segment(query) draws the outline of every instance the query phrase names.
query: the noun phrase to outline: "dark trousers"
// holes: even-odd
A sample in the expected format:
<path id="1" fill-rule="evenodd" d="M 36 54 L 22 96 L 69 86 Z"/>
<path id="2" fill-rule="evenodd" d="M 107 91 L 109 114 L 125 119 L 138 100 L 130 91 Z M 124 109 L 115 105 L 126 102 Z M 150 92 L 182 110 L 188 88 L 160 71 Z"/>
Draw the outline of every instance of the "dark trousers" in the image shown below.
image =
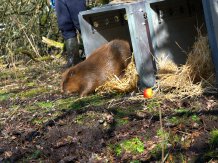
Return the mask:
<path id="1" fill-rule="evenodd" d="M 76 30 L 80 31 L 80 29 L 78 17 L 79 12 L 82 11 L 86 10 L 86 1 L 84 0 L 56 0 L 55 5 L 56 12 L 59 29 L 60 29 L 65 40 L 76 36 Z"/>

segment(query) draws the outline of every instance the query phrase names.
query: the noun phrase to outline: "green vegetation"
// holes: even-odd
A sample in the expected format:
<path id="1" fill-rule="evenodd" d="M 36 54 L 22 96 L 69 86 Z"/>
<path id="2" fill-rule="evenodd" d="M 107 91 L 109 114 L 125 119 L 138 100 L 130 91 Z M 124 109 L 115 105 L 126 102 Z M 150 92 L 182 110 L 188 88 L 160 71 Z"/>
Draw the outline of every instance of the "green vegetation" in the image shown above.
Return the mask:
<path id="1" fill-rule="evenodd" d="M 32 159 L 38 159 L 42 153 L 40 150 L 35 150 L 30 157 Z"/>
<path id="2" fill-rule="evenodd" d="M 157 131 L 157 135 L 161 141 L 161 142 L 156 145 L 154 149 L 151 150 L 151 153 L 153 157 L 160 157 L 162 148 L 164 148 L 165 151 L 166 149 L 166 147 L 169 142 L 170 134 L 164 130 L 160 129 Z"/>
<path id="3" fill-rule="evenodd" d="M 90 105 L 97 106 L 103 105 L 105 102 L 105 100 L 102 96 L 98 95 L 92 95 L 90 96 L 89 96 L 75 100 L 71 105 L 70 107 L 73 109 L 79 109 L 86 106 Z"/>
<path id="4" fill-rule="evenodd" d="M 43 108 L 47 108 L 48 109 L 53 107 L 53 102 L 46 102 L 42 101 L 44 102 L 38 102 L 35 104 L 39 107 Z"/>
<path id="5" fill-rule="evenodd" d="M 174 111 L 177 113 L 185 113 L 183 114 L 188 113 L 191 111 L 186 108 L 179 108 Z"/>
<path id="6" fill-rule="evenodd" d="M 140 161 L 138 160 L 134 160 L 130 161 L 130 163 L 140 163 Z"/>
<path id="7" fill-rule="evenodd" d="M 169 119 L 168 118 L 168 122 L 172 123 L 172 124 L 176 125 L 180 123 L 180 121 L 178 117 L 173 117 Z"/>
<path id="8" fill-rule="evenodd" d="M 210 141 L 209 142 L 212 147 L 217 147 L 218 145 L 218 129 L 214 129 L 216 130 L 212 130 L 210 133 Z"/>
<path id="9" fill-rule="evenodd" d="M 159 129 L 157 132 L 157 136 L 161 139 L 161 142 L 164 146 L 165 148 L 166 146 L 169 142 L 169 138 L 170 134 L 164 130 L 163 129 Z"/>
<path id="10" fill-rule="evenodd" d="M 22 92 L 19 93 L 15 96 L 22 98 L 20 99 L 30 98 L 42 93 L 49 92 L 49 89 L 47 89 L 43 87 L 39 88 L 41 87 L 32 89 Z"/>
<path id="11" fill-rule="evenodd" d="M 58 110 L 62 110 L 62 109 L 66 110 L 70 109 L 73 102 L 74 101 L 78 98 L 76 97 L 71 97 L 64 99 L 60 99 L 54 102 L 54 106 L 58 108 L 60 109 Z"/>
<path id="12" fill-rule="evenodd" d="M 185 124 L 190 124 L 194 122 L 199 123 L 200 123 L 200 119 L 199 116 L 195 115 L 195 114 L 191 116 L 189 116 L 186 114 L 182 116 L 174 116 L 166 120 L 168 122 L 174 124 L 172 125 Z"/>
<path id="13" fill-rule="evenodd" d="M 115 116 L 116 125 L 119 126 L 121 126 L 126 124 L 130 121 L 128 119 L 120 118 L 119 116 Z"/>
<path id="14" fill-rule="evenodd" d="M 144 144 L 140 139 L 136 137 L 137 138 L 133 138 L 129 140 L 126 140 L 116 145 L 115 146 L 114 150 L 117 156 L 121 155 L 122 152 L 127 152 L 133 154 L 139 154 L 144 152 Z"/>
<path id="15" fill-rule="evenodd" d="M 121 118 L 123 118 L 135 113 L 136 112 L 135 108 L 116 108 L 115 115 L 116 115 Z"/>
<path id="16" fill-rule="evenodd" d="M 26 84 L 29 88 L 30 87 L 36 86 L 36 83 L 32 82 L 30 82 Z"/>
<path id="17" fill-rule="evenodd" d="M 1 101 L 7 100 L 15 94 L 12 93 L 0 92 L 0 101 Z"/>
<path id="18" fill-rule="evenodd" d="M 159 115 L 159 109 L 157 108 L 160 108 L 160 101 L 159 101 L 156 99 L 149 99 L 146 104 L 146 107 L 149 113 L 152 113 L 154 115 Z"/>
<path id="19" fill-rule="evenodd" d="M 76 117 L 74 120 L 74 122 L 79 124 L 89 126 L 93 126 L 93 123 L 96 123 L 96 120 L 99 120 L 103 118 L 102 115 L 102 114 L 91 111 L 89 111 L 83 114 L 81 114 L 77 116 Z"/>
<path id="20" fill-rule="evenodd" d="M 25 77 L 25 73 L 23 71 L 19 71 L 15 69 L 12 71 L 9 69 L 2 72 L 0 72 L 0 79 L 4 80 L 5 79 L 16 79 Z"/>
<path id="21" fill-rule="evenodd" d="M 196 122 L 200 122 L 200 118 L 196 115 L 192 115 L 191 117 L 192 121 Z"/>

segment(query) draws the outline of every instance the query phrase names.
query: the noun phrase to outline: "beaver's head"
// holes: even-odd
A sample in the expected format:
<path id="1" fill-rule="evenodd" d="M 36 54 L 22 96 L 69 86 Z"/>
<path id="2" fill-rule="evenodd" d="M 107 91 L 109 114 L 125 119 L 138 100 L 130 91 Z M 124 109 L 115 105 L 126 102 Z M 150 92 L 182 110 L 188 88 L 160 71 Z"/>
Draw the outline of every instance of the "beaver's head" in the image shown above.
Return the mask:
<path id="1" fill-rule="evenodd" d="M 80 80 L 81 80 L 76 72 L 78 72 L 73 68 L 69 68 L 71 69 L 67 69 L 62 75 L 62 79 L 61 86 L 62 93 L 64 93 L 69 94 L 78 92 L 80 87 Z"/>

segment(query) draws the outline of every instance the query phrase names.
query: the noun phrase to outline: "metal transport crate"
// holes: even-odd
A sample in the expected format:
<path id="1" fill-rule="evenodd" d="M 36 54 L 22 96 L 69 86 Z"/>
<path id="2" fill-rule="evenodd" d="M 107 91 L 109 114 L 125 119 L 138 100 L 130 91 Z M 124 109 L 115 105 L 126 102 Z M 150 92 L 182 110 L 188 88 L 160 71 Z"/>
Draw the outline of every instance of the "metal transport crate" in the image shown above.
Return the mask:
<path id="1" fill-rule="evenodd" d="M 166 57 L 173 60 L 178 65 L 185 63 L 187 57 L 184 51 L 189 51 L 195 41 L 197 34 L 197 27 L 200 28 L 203 34 L 208 34 L 210 44 L 212 51 L 212 56 L 216 71 L 217 84 L 218 82 L 218 4 L 218 0 L 147 0 L 138 2 L 123 4 L 106 5 L 79 13 L 79 17 L 83 42 L 86 56 L 90 55 L 93 51 L 104 43 L 106 43 L 114 39 L 123 39 L 129 41 L 133 51 L 135 59 L 136 67 L 140 77 L 139 85 L 141 88 L 152 87 L 155 83 L 155 73 L 156 67 L 155 60 L 152 58 Z"/>

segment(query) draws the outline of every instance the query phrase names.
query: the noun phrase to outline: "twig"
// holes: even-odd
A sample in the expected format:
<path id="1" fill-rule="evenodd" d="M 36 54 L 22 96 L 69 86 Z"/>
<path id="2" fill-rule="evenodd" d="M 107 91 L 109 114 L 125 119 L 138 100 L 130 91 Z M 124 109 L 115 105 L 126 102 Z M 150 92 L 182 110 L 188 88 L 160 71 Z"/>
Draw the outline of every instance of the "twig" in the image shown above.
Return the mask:
<path id="1" fill-rule="evenodd" d="M 164 163 L 168 157 L 169 156 L 169 152 L 168 152 L 162 161 L 162 163 Z"/>
<path id="2" fill-rule="evenodd" d="M 164 160 L 164 143 L 165 135 L 164 137 L 162 133 L 161 136 L 162 134 L 162 141 L 161 145 L 162 151 L 162 163 Z M 162 117 L 162 110 L 160 107 L 159 112 L 160 124 L 161 132 L 163 132 L 163 128 Z"/>

